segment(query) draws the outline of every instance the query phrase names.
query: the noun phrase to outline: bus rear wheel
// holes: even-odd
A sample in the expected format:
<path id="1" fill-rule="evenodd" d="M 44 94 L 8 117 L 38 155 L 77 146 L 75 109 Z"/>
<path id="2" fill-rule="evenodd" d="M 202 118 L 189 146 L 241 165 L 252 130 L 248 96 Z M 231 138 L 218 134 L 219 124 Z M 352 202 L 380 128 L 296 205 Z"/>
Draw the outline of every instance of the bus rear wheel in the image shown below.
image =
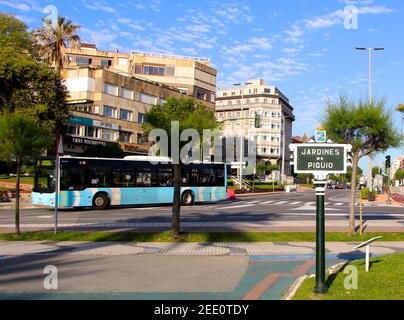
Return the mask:
<path id="1" fill-rule="evenodd" d="M 183 206 L 193 206 L 194 204 L 194 194 L 190 191 L 185 191 L 182 195 L 182 197 L 181 202 Z"/>
<path id="2" fill-rule="evenodd" d="M 93 200 L 93 208 L 96 210 L 104 210 L 108 208 L 109 206 L 109 200 L 108 196 L 104 193 L 99 193 L 97 194 L 96 194 Z"/>

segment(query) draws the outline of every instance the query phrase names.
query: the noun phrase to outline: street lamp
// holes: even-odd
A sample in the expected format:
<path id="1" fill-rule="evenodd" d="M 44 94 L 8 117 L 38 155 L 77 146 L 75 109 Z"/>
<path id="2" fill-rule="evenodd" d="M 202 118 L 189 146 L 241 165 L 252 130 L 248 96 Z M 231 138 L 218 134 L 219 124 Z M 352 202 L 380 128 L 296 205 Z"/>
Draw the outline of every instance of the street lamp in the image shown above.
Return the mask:
<path id="1" fill-rule="evenodd" d="M 379 47 L 373 48 L 371 48 L 357 47 L 356 50 L 361 51 L 368 51 L 369 76 L 369 104 L 372 104 L 373 100 L 372 91 L 372 51 L 384 51 L 384 48 Z M 372 159 L 370 154 L 368 157 L 369 162 L 368 163 L 368 190 L 369 188 L 368 196 L 368 200 L 373 201 L 373 186 L 372 163 Z"/>
<path id="2" fill-rule="evenodd" d="M 281 179 L 282 185 L 284 185 L 285 175 L 285 166 L 286 142 L 286 119 L 288 118 L 292 118 L 292 117 L 288 115 L 284 115 L 283 110 L 282 113 L 282 118 L 283 122 L 282 127 L 282 132 L 283 136 L 282 143 L 282 164 Z"/>
<path id="3" fill-rule="evenodd" d="M 240 174 L 239 178 L 240 186 L 240 190 L 244 189 L 243 188 L 243 168 L 244 148 L 244 110 L 243 106 L 244 98 L 244 91 L 242 88 L 241 93 L 241 125 L 240 144 Z M 237 83 L 233 85 L 236 86 L 240 86 L 241 88 L 241 83 Z M 253 84 L 250 82 L 248 82 L 244 84 L 247 85 Z"/>

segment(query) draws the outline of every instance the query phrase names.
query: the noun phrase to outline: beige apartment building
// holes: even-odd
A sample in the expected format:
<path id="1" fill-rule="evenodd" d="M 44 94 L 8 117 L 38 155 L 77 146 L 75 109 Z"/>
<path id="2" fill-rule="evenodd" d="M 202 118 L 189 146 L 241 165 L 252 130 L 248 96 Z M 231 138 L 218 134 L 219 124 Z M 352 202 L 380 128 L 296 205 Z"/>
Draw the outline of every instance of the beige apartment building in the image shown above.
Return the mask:
<path id="1" fill-rule="evenodd" d="M 119 145 L 124 152 L 131 154 L 148 154 L 149 146 L 142 136 L 142 126 L 146 112 L 150 109 L 152 105 L 164 103 L 166 99 L 173 97 L 182 98 L 184 94 L 175 89 L 160 83 L 139 79 L 135 77 L 114 72 L 105 68 L 86 65 L 66 68 L 63 72 L 64 81 L 70 95 L 69 100 L 73 114 L 68 124 L 68 134 L 64 143 L 65 153 L 73 155 L 79 155 L 86 150 L 88 146 L 98 146 Z"/>
<path id="2" fill-rule="evenodd" d="M 283 148 L 285 140 L 285 175 L 291 175 L 289 146 L 292 141 L 292 126 L 295 119 L 292 106 L 290 105 L 289 100 L 279 89 L 271 85 L 267 85 L 263 79 L 249 81 L 247 85 L 218 90 L 216 101 L 216 116 L 219 121 L 223 122 L 224 137 L 240 137 L 242 134 L 246 140 L 255 140 L 257 148 L 256 152 L 258 161 L 274 164 L 282 165 Z M 256 129 L 256 115 L 259 115 L 260 125 Z"/>
<path id="3" fill-rule="evenodd" d="M 209 59 L 166 55 L 133 51 L 130 53 L 122 53 L 117 50 L 115 52 L 101 51 L 97 50 L 96 46 L 92 44 L 81 44 L 80 48 L 69 48 L 65 50 L 68 58 L 68 67 L 87 66 L 103 67 L 111 71 L 137 77 L 141 79 L 149 80 L 167 85 L 175 88 L 179 90 L 183 93 L 194 97 L 202 101 L 210 108 L 214 109 L 215 105 L 216 84 L 217 70 L 210 65 Z"/>

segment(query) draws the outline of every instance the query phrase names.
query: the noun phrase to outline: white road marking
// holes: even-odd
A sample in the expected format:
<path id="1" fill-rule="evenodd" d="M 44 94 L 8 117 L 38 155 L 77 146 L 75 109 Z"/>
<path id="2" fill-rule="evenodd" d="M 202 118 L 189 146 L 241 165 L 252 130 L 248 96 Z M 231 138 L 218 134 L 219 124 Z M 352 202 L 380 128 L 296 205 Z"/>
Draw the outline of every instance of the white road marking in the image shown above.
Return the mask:
<path id="1" fill-rule="evenodd" d="M 279 205 L 286 204 L 289 202 L 287 201 L 283 201 L 275 203 L 275 205 Z"/>
<path id="2" fill-rule="evenodd" d="M 263 205 L 267 204 L 270 204 L 274 202 L 273 200 L 264 202 L 260 203 Z"/>
<path id="3" fill-rule="evenodd" d="M 296 202 L 291 203 L 291 205 L 295 205 L 303 203 L 300 201 Z"/>
<path id="4" fill-rule="evenodd" d="M 241 205 L 233 206 L 219 208 L 222 210 L 233 209 L 241 208 L 245 208 L 254 206 L 254 204 L 248 204 L 246 205 Z"/>
<path id="5" fill-rule="evenodd" d="M 42 219 L 50 219 L 55 217 L 53 216 L 37 216 L 37 218 Z"/>
<path id="6" fill-rule="evenodd" d="M 338 206 L 342 206 L 345 204 L 343 203 L 336 203 L 333 205 Z"/>
<path id="7" fill-rule="evenodd" d="M 245 203 L 247 204 L 255 204 L 259 202 L 260 201 L 251 201 L 249 202 Z"/>

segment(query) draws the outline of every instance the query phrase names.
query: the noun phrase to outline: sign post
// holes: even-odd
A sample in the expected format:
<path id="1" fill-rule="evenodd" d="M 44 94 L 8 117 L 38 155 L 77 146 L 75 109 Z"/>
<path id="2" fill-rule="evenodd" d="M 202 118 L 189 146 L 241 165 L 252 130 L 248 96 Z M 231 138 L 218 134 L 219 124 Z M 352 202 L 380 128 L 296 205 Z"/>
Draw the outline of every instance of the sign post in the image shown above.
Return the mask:
<path id="1" fill-rule="evenodd" d="M 326 285 L 325 272 L 325 231 L 325 196 L 326 180 L 320 180 L 324 177 L 320 176 L 315 176 L 316 194 L 316 283 L 315 292 L 321 294 L 326 293 L 328 289 Z"/>
<path id="2" fill-rule="evenodd" d="M 325 268 L 326 264 L 325 253 L 325 193 L 328 174 L 347 174 L 348 154 L 351 150 L 353 146 L 341 144 L 334 144 L 327 141 L 327 136 L 326 131 L 322 129 L 317 129 L 315 138 L 316 142 L 304 144 L 291 144 L 289 149 L 293 152 L 292 156 L 296 173 L 313 174 L 315 178 L 316 194 L 316 283 L 315 292 L 321 294 L 326 293 L 328 289 L 326 285 Z"/>
<path id="3" fill-rule="evenodd" d="M 62 136 L 58 136 L 57 143 L 55 171 L 55 202 L 54 223 L 54 233 L 57 234 L 58 228 L 58 215 L 59 197 L 60 189 L 59 191 L 60 181 L 60 158 L 63 154 L 63 143 Z"/>

